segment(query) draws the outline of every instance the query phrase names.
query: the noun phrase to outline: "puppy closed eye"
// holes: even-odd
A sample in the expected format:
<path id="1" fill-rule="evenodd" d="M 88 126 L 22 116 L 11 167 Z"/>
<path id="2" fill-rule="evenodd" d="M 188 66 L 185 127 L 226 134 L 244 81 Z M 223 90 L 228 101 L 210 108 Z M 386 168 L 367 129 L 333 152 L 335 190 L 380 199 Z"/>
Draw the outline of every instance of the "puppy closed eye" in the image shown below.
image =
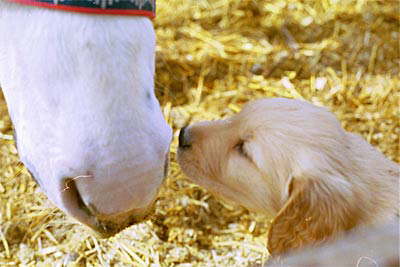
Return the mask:
<path id="1" fill-rule="evenodd" d="M 246 149 L 245 145 L 245 141 L 244 140 L 240 140 L 235 146 L 234 148 L 235 150 L 236 151 L 242 156 L 250 160 L 252 160 L 249 154 Z"/>

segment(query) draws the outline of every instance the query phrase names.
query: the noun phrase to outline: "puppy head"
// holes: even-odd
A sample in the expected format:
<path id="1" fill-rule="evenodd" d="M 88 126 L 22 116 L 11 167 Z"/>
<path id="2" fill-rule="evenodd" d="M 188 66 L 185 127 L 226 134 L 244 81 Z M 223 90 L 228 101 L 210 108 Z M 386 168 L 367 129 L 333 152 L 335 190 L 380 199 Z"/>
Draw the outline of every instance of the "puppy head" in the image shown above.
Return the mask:
<path id="1" fill-rule="evenodd" d="M 268 190 L 272 187 L 264 177 L 263 170 L 258 167 L 254 162 L 262 155 L 256 155 L 262 151 L 257 147 L 257 142 L 254 128 L 249 126 L 245 125 L 244 121 L 236 116 L 231 119 L 221 121 L 201 122 L 181 130 L 180 137 L 180 146 L 178 150 L 178 161 L 183 171 L 195 182 L 203 186 L 218 196 L 238 203 L 250 209 L 254 210 L 263 211 L 267 204 L 262 196 L 269 194 Z"/>
<path id="2" fill-rule="evenodd" d="M 285 99 L 263 99 L 248 103 L 241 112 L 226 120 L 202 122 L 194 124 L 182 130 L 180 136 L 180 144 L 178 152 L 178 160 L 184 172 L 194 181 L 218 195 L 235 201 L 252 210 L 260 210 L 274 215 L 282 207 L 288 196 L 289 183 L 294 174 L 306 168 L 314 168 L 315 162 L 311 161 L 313 157 L 320 157 L 321 146 L 336 146 L 328 142 L 336 140 L 343 133 L 335 117 L 325 110 L 302 101 Z"/>
<path id="3" fill-rule="evenodd" d="M 251 210 L 259 211 L 279 217 L 274 231 L 278 237 L 282 230 L 296 223 L 285 219 L 292 214 L 299 221 L 305 216 L 312 217 L 312 206 L 319 204 L 323 201 L 329 202 L 337 191 L 352 195 L 349 182 L 337 172 L 338 166 L 346 170 L 346 149 L 345 144 L 346 134 L 334 116 L 327 110 L 302 101 L 285 99 L 262 99 L 247 104 L 241 112 L 226 120 L 196 123 L 181 130 L 178 154 L 178 161 L 183 171 L 195 182 L 203 186 L 218 196 L 232 200 Z M 310 211 L 300 211 L 299 203 Z M 316 193 L 304 194 L 309 189 Z M 324 213 L 324 209 L 318 212 Z M 297 209 L 298 215 L 294 214 Z"/>

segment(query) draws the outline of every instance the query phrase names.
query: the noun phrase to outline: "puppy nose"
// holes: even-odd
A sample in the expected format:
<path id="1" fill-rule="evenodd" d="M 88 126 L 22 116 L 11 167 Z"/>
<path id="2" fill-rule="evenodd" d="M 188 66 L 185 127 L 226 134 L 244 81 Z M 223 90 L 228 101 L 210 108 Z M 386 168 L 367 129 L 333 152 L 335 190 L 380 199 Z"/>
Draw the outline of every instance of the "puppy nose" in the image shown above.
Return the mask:
<path id="1" fill-rule="evenodd" d="M 191 146 L 191 142 L 189 134 L 186 126 L 180 130 L 179 139 L 179 147 L 182 148 L 189 148 Z"/>

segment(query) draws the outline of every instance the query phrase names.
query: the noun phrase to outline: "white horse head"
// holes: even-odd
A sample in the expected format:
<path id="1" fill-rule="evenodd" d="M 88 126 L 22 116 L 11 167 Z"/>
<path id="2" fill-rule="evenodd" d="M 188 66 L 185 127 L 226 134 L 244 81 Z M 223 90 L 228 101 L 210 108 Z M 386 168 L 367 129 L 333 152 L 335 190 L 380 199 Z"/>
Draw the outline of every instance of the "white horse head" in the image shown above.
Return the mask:
<path id="1" fill-rule="evenodd" d="M 21 160 L 31 172 L 47 195 L 57 206 L 80 221 L 106 235 L 115 233 L 145 216 L 152 205 L 165 175 L 170 141 L 173 133 L 164 119 L 154 92 L 154 78 L 155 34 L 150 20 L 144 17 L 98 16 L 36 8 L 0 2 L 0 80 L 17 137 L 17 147 Z"/>

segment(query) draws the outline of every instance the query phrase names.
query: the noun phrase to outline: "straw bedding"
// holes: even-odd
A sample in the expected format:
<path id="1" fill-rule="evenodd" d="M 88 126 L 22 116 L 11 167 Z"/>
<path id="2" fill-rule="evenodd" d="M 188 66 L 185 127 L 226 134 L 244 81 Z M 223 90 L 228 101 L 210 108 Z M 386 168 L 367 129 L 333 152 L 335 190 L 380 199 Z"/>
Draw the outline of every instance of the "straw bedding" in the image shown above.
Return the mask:
<path id="1" fill-rule="evenodd" d="M 33 266 L 243 266 L 249 264 L 265 262 L 269 256 L 264 246 L 270 217 L 254 214 L 232 204 L 220 201 L 198 186 L 189 182 L 181 172 L 175 160 L 178 129 L 188 123 L 199 120 L 224 118 L 237 112 L 247 100 L 264 97 L 287 97 L 305 99 L 317 105 L 325 105 L 336 114 L 346 129 L 360 134 L 392 160 L 399 162 L 399 86 L 399 39 L 399 5 L 397 1 L 353 1 L 327 0 L 315 1 L 281 0 L 271 1 L 225 0 L 207 1 L 203 0 L 169 1 L 159 0 L 155 26 L 158 39 L 156 88 L 165 116 L 176 134 L 171 149 L 171 164 L 170 173 L 161 191 L 152 219 L 131 227 L 109 240 L 97 239 L 82 226 L 53 206 L 35 184 L 18 159 L 12 136 L 12 130 L 3 96 L 0 100 L 0 266 L 14 265 Z"/>

